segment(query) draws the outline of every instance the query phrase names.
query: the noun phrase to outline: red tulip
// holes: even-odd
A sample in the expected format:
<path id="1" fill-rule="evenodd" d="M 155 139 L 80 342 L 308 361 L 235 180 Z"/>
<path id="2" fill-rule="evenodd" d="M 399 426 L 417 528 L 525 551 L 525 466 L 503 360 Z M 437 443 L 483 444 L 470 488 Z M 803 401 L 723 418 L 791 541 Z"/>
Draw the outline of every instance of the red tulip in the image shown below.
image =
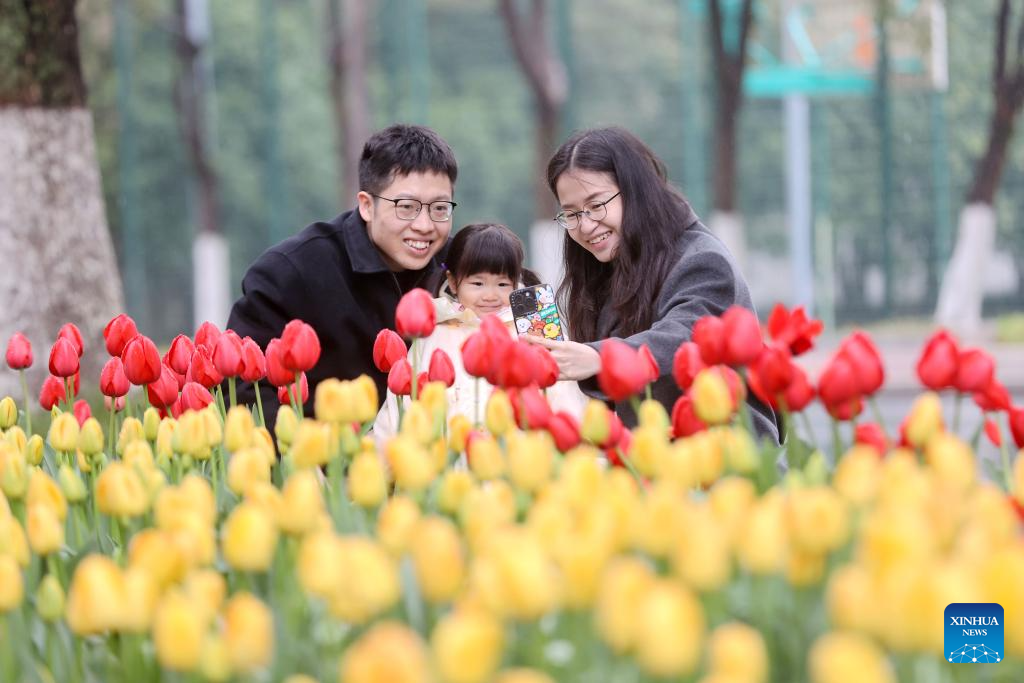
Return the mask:
<path id="1" fill-rule="evenodd" d="M 399 335 L 390 329 L 382 329 L 377 335 L 372 352 L 374 365 L 382 372 L 387 373 L 399 358 L 407 357 L 407 348 Z"/>
<path id="2" fill-rule="evenodd" d="M 50 375 L 46 379 L 41 388 L 39 400 L 41 407 L 46 411 L 51 411 L 53 407 L 66 400 L 66 394 L 65 383 L 61 378 Z"/>
<path id="3" fill-rule="evenodd" d="M 100 380 L 100 389 L 104 396 L 113 397 L 125 396 L 130 391 L 130 383 L 125 373 L 122 361 L 119 357 L 115 356 L 108 360 L 101 371 Z"/>
<path id="4" fill-rule="evenodd" d="M 433 351 L 430 359 L 428 373 L 428 377 L 429 381 L 436 381 L 443 382 L 446 387 L 450 387 L 454 384 L 455 376 L 455 370 L 452 362 L 448 354 L 443 350 L 438 348 Z"/>
<path id="5" fill-rule="evenodd" d="M 267 373 L 267 365 L 264 353 L 252 338 L 247 336 L 242 341 L 242 368 L 240 375 L 243 381 L 252 383 L 264 378 Z"/>
<path id="6" fill-rule="evenodd" d="M 188 380 L 187 378 L 187 374 L 180 374 L 172 370 L 171 371 L 176 381 L 179 393 L 184 387 Z M 169 367 L 164 363 L 165 367 Z"/>
<path id="7" fill-rule="evenodd" d="M 112 356 L 120 357 L 125 345 L 139 333 L 136 324 L 132 318 L 122 313 L 110 320 L 103 330 L 103 335 L 108 353 Z"/>
<path id="8" fill-rule="evenodd" d="M 416 288 L 404 294 L 400 301 L 395 312 L 396 328 L 398 334 L 407 339 L 426 337 L 433 333 L 435 326 L 435 311 L 433 299 L 425 289 Z"/>
<path id="9" fill-rule="evenodd" d="M 508 396 L 514 412 L 516 423 L 529 429 L 545 429 L 552 416 L 552 412 L 549 404 L 535 384 L 521 388 L 513 388 L 508 391 Z"/>
<path id="10" fill-rule="evenodd" d="M 124 365 L 125 373 L 131 383 L 138 386 L 145 385 L 160 379 L 162 363 L 156 346 L 147 336 L 139 334 L 125 346 L 121 358 Z"/>
<path id="11" fill-rule="evenodd" d="M 468 336 L 461 346 L 463 365 L 469 375 L 476 377 L 484 377 L 490 374 L 492 362 L 490 341 L 486 333 L 479 331 Z"/>
<path id="12" fill-rule="evenodd" d="M 491 372 L 487 376 L 488 382 L 503 388 L 515 387 L 519 388 L 527 386 L 534 382 L 534 368 L 539 364 L 535 348 L 531 343 L 520 339 L 511 344 L 500 356 L 496 356 L 492 362 Z"/>
<path id="13" fill-rule="evenodd" d="M 746 366 L 755 361 L 759 356 L 764 344 L 759 323 L 755 314 L 747 308 L 733 305 L 721 317 L 724 333 L 724 363 L 735 367 Z"/>
<path id="14" fill-rule="evenodd" d="M 779 396 L 784 394 L 793 378 L 794 368 L 788 347 L 772 345 L 766 345 L 756 362 L 751 366 L 748 378 L 751 389 L 761 400 L 775 408 L 779 408 L 778 401 Z"/>
<path id="15" fill-rule="evenodd" d="M 848 421 L 853 419 L 860 415 L 863 411 L 864 403 L 861 397 L 858 396 L 839 404 L 825 404 L 826 410 L 830 416 L 839 421 Z"/>
<path id="16" fill-rule="evenodd" d="M 206 321 L 200 325 L 195 334 L 195 344 L 205 346 L 212 353 L 221 334 L 219 328 L 212 322 Z"/>
<path id="17" fill-rule="evenodd" d="M 306 323 L 300 320 L 292 320 L 285 327 L 281 337 L 281 359 L 283 366 L 294 373 L 310 371 L 316 364 L 320 357 L 321 349 L 318 337 L 314 329 Z"/>
<path id="18" fill-rule="evenodd" d="M 163 360 L 174 372 L 180 375 L 186 375 L 193 355 L 195 350 L 195 346 L 190 338 L 183 334 L 179 334 L 172 342 L 170 347 Z"/>
<path id="19" fill-rule="evenodd" d="M 780 303 L 775 306 L 768 320 L 768 333 L 772 340 L 787 347 L 793 356 L 798 356 L 813 348 L 814 340 L 823 330 L 823 323 L 819 320 L 808 318 L 804 306 L 798 306 L 789 311 Z"/>
<path id="20" fill-rule="evenodd" d="M 673 358 L 673 377 L 682 392 L 688 390 L 699 371 L 707 367 L 702 358 L 700 347 L 694 341 L 687 341 L 682 343 L 676 351 Z"/>
<path id="21" fill-rule="evenodd" d="M 956 378 L 953 383 L 958 391 L 964 393 L 973 393 L 983 391 L 988 388 L 994 378 L 995 366 L 992 357 L 982 349 L 974 348 L 969 348 L 961 351 L 958 358 Z"/>
<path id="22" fill-rule="evenodd" d="M 974 393 L 973 398 L 975 402 L 982 411 L 989 412 L 1007 411 L 1010 409 L 1011 399 L 1008 391 L 1005 386 L 994 377 L 989 384 L 983 391 Z"/>
<path id="23" fill-rule="evenodd" d="M 841 352 L 833 356 L 824 369 L 818 383 L 818 392 L 823 403 L 829 407 L 836 407 L 859 397 L 858 383 L 854 367 L 847 356 Z"/>
<path id="24" fill-rule="evenodd" d="M 673 407 L 671 417 L 673 438 L 679 438 L 686 437 L 697 433 L 706 430 L 707 426 L 697 416 L 694 410 L 691 398 L 684 394 L 678 398 Z"/>
<path id="25" fill-rule="evenodd" d="M 793 364 L 793 377 L 785 393 L 784 397 L 788 410 L 793 413 L 799 412 L 806 408 L 815 397 L 815 389 L 811 384 L 805 370 L 797 364 Z"/>
<path id="26" fill-rule="evenodd" d="M 608 449 L 618 446 L 624 451 L 629 448 L 621 448 L 631 440 L 631 433 L 626 429 L 617 413 L 609 411 L 609 431 L 606 440 L 600 444 L 594 444 L 603 449 Z"/>
<path id="27" fill-rule="evenodd" d="M 946 330 L 940 329 L 933 334 L 926 343 L 916 368 L 919 379 L 925 387 L 936 391 L 953 387 L 957 376 L 959 353 L 956 341 Z"/>
<path id="28" fill-rule="evenodd" d="M 696 343 L 700 351 L 701 357 L 705 365 L 709 366 L 724 363 L 725 348 L 724 324 L 721 319 L 713 316 L 705 316 L 698 320 L 692 330 L 692 341 Z"/>
<path id="29" fill-rule="evenodd" d="M 1012 406 L 1009 411 L 1009 423 L 1012 436 L 1018 449 L 1024 448 L 1024 408 L 1020 408 Z"/>
<path id="30" fill-rule="evenodd" d="M 148 399 L 151 405 L 157 408 L 165 408 L 171 405 L 177 400 L 179 393 L 179 383 L 175 372 L 165 364 L 162 364 L 160 379 L 146 386 L 147 394 Z"/>
<path id="31" fill-rule="evenodd" d="M 989 418 L 984 419 L 984 430 L 991 443 L 997 447 L 1002 447 L 1002 435 L 999 426 L 996 421 Z"/>
<path id="32" fill-rule="evenodd" d="M 210 350 L 204 345 L 197 345 L 194 352 L 186 377 L 186 382 L 197 382 L 206 388 L 211 390 L 223 381 L 223 377 L 214 364 L 212 359 Z"/>
<path id="33" fill-rule="evenodd" d="M 278 399 L 282 405 L 291 403 L 293 393 L 295 393 L 295 382 L 291 384 L 278 387 Z M 298 396 L 300 404 L 304 404 L 308 401 L 309 395 L 309 389 L 306 375 L 303 371 L 300 376 Z"/>
<path id="34" fill-rule="evenodd" d="M 180 398 L 180 408 L 182 412 L 189 410 L 199 411 L 205 408 L 213 402 L 213 396 L 206 388 L 196 382 L 188 382 L 182 390 Z"/>
<path id="35" fill-rule="evenodd" d="M 83 399 L 79 399 L 74 403 L 72 411 L 79 425 L 81 426 L 92 416 L 90 404 Z"/>
<path id="36" fill-rule="evenodd" d="M 212 354 L 212 361 L 218 373 L 225 377 L 237 377 L 245 367 L 242 356 L 242 341 L 234 330 L 226 330 L 218 339 Z"/>
<path id="37" fill-rule="evenodd" d="M 1024 506 L 1019 502 L 1014 494 L 1011 493 L 1006 495 L 1006 499 L 1016 515 L 1019 522 L 1024 523 Z"/>
<path id="38" fill-rule="evenodd" d="M 883 385 L 885 376 L 883 363 L 881 355 L 873 341 L 867 333 L 857 330 L 844 340 L 840 347 L 840 353 L 844 353 L 852 365 L 854 370 L 858 391 L 863 396 L 870 396 L 877 392 Z"/>
<path id="39" fill-rule="evenodd" d="M 58 333 L 58 339 L 62 338 L 68 340 L 74 347 L 79 358 L 83 355 L 84 351 L 83 339 L 79 328 L 73 323 L 68 322 L 64 324 L 60 329 Z"/>
<path id="40" fill-rule="evenodd" d="M 610 338 L 602 344 L 600 350 L 601 368 L 598 374 L 598 384 L 602 392 L 614 401 L 622 401 L 640 392 L 648 384 L 649 369 L 636 350 L 624 343 Z"/>
<path id="41" fill-rule="evenodd" d="M 16 332 L 10 337 L 6 351 L 6 361 L 9 367 L 13 370 L 20 370 L 25 369 L 31 366 L 34 361 L 31 343 L 25 335 L 20 332 Z"/>
<path id="42" fill-rule="evenodd" d="M 535 348 L 535 354 L 537 362 L 534 368 L 534 381 L 540 389 L 545 389 L 554 385 L 558 380 L 560 373 L 559 367 L 553 356 L 548 349 L 539 346 Z"/>
<path id="43" fill-rule="evenodd" d="M 110 396 L 104 396 L 104 409 L 110 411 L 113 405 L 115 412 L 124 410 L 126 403 L 125 397 L 117 397 L 112 400 Z"/>
<path id="44" fill-rule="evenodd" d="M 646 367 L 647 371 L 648 383 L 654 382 L 659 378 L 661 373 L 657 362 L 649 348 L 646 344 L 641 344 L 638 350 L 639 357 Z"/>
<path id="45" fill-rule="evenodd" d="M 407 358 L 401 358 L 393 364 L 388 374 L 387 386 L 390 391 L 397 396 L 411 395 L 412 368 Z"/>
<path id="46" fill-rule="evenodd" d="M 856 426 L 854 433 L 854 439 L 855 443 L 866 445 L 874 448 L 880 457 L 885 455 L 889 450 L 890 446 L 888 438 L 881 426 L 873 422 L 862 422 Z"/>
<path id="47" fill-rule="evenodd" d="M 278 387 L 288 385 L 294 382 L 294 373 L 287 369 L 283 364 L 281 356 L 282 354 L 280 343 L 280 339 L 274 337 L 268 344 L 265 354 L 267 377 L 268 381 L 274 386 Z"/>
<path id="48" fill-rule="evenodd" d="M 554 439 L 556 447 L 560 452 L 564 453 L 578 445 L 581 441 L 578 421 L 569 413 L 562 410 L 551 415 L 547 423 L 547 429 Z"/>
<path id="49" fill-rule="evenodd" d="M 424 371 L 419 373 L 417 377 L 417 396 L 422 395 L 425 387 L 429 382 L 428 373 Z"/>
<path id="50" fill-rule="evenodd" d="M 49 369 L 52 375 L 59 377 L 65 378 L 75 375 L 79 370 L 79 356 L 72 342 L 64 337 L 58 337 L 51 350 L 49 360 Z"/>

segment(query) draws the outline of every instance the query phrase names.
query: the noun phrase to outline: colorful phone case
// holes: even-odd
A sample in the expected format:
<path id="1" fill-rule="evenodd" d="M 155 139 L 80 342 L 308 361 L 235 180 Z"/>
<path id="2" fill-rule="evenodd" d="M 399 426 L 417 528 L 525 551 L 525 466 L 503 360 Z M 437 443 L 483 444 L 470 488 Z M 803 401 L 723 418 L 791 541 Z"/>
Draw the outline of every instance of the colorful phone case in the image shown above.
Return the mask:
<path id="1" fill-rule="evenodd" d="M 513 291 L 510 297 L 510 303 L 518 334 L 528 334 L 539 337 L 561 341 L 565 339 L 562 328 L 562 322 L 555 301 L 553 288 L 547 284 L 542 284 Z"/>

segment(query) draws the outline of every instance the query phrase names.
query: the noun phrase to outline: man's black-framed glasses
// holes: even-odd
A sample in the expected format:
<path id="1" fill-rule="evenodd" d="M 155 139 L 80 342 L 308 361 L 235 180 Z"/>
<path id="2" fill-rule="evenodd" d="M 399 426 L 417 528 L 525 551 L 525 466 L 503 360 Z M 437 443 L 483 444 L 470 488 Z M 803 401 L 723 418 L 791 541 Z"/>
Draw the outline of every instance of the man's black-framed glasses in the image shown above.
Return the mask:
<path id="1" fill-rule="evenodd" d="M 410 198 L 393 199 L 374 194 L 373 197 L 391 202 L 395 205 L 396 216 L 401 220 L 412 221 L 417 217 L 424 206 L 428 207 L 428 217 L 434 222 L 446 222 L 450 220 L 454 209 L 458 204 L 451 201 L 437 201 L 426 203 Z"/>
<path id="2" fill-rule="evenodd" d="M 580 226 L 581 216 L 585 215 L 594 222 L 599 222 L 606 216 L 607 210 L 607 204 L 620 195 L 620 191 L 616 193 L 607 199 L 601 202 L 592 202 L 584 206 L 583 210 L 569 212 L 563 211 L 556 215 L 554 220 L 562 227 L 568 230 L 575 230 Z"/>

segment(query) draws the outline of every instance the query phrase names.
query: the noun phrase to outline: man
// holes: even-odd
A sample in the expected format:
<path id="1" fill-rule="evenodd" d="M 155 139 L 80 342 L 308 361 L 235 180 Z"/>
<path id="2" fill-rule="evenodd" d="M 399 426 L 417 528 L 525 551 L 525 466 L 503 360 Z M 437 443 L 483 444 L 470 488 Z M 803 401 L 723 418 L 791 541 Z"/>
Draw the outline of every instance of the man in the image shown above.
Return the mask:
<path id="1" fill-rule="evenodd" d="M 452 225 L 453 195 L 458 166 L 450 146 L 432 130 L 421 126 L 395 125 L 374 134 L 365 144 L 360 162 L 358 206 L 328 222 L 313 223 L 298 234 L 266 250 L 249 269 L 242 280 L 242 296 L 235 302 L 227 325 L 241 336 L 251 336 L 263 350 L 272 338 L 279 337 L 288 321 L 299 318 L 315 328 L 323 350 L 317 366 L 307 374 L 311 398 L 306 407 L 307 414 L 312 414 L 312 396 L 319 382 L 330 377 L 353 379 L 364 373 L 375 379 L 381 399 L 386 395 L 386 377 L 372 363 L 372 348 L 379 330 L 394 327 L 396 307 L 402 295 L 415 287 L 424 287 L 440 270 Z M 273 429 L 279 404 L 274 386 L 260 382 L 266 424 Z M 240 387 L 239 400 L 251 404 L 256 400 L 252 385 L 245 384 Z"/>

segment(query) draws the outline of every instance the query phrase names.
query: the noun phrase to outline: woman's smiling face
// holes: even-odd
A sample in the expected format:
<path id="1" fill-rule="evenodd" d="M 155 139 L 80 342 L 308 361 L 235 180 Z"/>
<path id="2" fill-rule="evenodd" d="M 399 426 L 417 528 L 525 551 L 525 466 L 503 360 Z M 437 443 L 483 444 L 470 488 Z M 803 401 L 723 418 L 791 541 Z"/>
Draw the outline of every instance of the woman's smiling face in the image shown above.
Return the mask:
<path id="1" fill-rule="evenodd" d="M 567 213 L 583 212 L 578 215 L 578 226 L 568 231 L 571 238 L 592 254 L 600 262 L 610 262 L 614 257 L 621 239 L 622 203 L 618 185 L 610 174 L 576 169 L 570 169 L 561 175 L 556 182 L 556 192 L 562 211 Z M 599 220 L 594 220 L 593 215 L 600 216 Z M 591 216 L 586 215 L 589 209 Z"/>

